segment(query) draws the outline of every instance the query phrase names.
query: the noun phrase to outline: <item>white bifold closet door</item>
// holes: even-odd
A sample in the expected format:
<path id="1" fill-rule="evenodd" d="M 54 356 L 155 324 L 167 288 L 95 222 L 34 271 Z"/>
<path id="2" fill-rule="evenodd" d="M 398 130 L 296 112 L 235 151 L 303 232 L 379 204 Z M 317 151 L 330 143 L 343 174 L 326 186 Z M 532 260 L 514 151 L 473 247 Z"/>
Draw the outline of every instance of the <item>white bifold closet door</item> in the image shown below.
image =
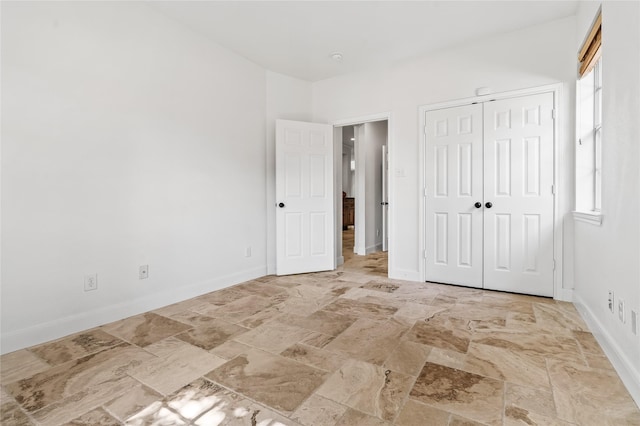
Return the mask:
<path id="1" fill-rule="evenodd" d="M 553 296 L 553 142 L 553 93 L 545 93 L 427 112 L 427 193 L 426 202 L 427 224 L 427 280 L 490 289 L 545 296 Z"/>

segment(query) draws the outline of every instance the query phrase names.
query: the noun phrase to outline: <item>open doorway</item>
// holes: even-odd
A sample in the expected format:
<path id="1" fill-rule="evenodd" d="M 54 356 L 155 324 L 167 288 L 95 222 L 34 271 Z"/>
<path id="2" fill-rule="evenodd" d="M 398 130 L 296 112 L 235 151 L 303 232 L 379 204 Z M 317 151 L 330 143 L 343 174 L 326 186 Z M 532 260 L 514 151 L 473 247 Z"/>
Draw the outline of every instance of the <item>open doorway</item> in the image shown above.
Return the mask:
<path id="1" fill-rule="evenodd" d="M 342 210 L 340 225 L 342 240 L 342 253 L 345 270 L 362 270 L 388 276 L 387 240 L 388 236 L 388 172 L 387 150 L 388 144 L 388 120 L 382 120 L 350 125 L 341 127 L 342 150 L 342 161 L 336 163 L 342 170 L 336 174 L 341 176 Z"/>

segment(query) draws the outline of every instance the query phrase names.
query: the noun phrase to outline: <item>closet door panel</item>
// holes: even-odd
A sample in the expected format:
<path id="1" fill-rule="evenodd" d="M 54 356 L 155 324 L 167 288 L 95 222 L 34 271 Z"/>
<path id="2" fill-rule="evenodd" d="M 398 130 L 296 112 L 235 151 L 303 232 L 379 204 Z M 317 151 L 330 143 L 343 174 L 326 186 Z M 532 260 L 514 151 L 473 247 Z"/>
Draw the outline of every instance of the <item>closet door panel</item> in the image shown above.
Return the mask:
<path id="1" fill-rule="evenodd" d="M 426 172 L 427 176 L 426 189 L 426 277 L 427 281 L 448 283 L 481 288 L 483 263 L 482 254 L 482 208 L 475 208 L 475 202 L 482 202 L 483 193 L 482 174 L 482 105 L 470 105 L 459 107 L 426 112 Z"/>
<path id="2" fill-rule="evenodd" d="M 545 296 L 553 296 L 553 159 L 554 143 L 552 110 L 553 106 L 553 94 L 548 93 L 489 102 L 484 104 L 484 273 L 484 288 Z M 486 203 L 491 203 L 490 209 Z"/>

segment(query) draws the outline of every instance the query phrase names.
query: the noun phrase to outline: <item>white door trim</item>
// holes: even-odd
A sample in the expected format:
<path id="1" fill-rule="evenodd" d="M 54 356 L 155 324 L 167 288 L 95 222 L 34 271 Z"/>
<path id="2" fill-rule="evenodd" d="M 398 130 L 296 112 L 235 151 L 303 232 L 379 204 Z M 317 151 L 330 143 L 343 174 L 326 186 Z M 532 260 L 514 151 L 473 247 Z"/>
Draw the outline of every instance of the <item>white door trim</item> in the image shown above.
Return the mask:
<path id="1" fill-rule="evenodd" d="M 426 216 L 426 199 L 425 195 L 426 179 L 426 154 L 425 113 L 429 111 L 489 101 L 551 92 L 554 96 L 554 109 L 556 113 L 554 124 L 554 146 L 553 150 L 554 160 L 553 170 L 554 174 L 553 183 L 555 189 L 553 210 L 554 256 L 556 266 L 554 272 L 554 299 L 572 301 L 567 299 L 568 292 L 563 287 L 563 228 L 562 219 L 559 213 L 559 189 L 561 185 L 559 171 L 559 134 L 560 100 L 562 96 L 562 83 L 541 86 L 516 90 L 487 95 L 465 98 L 420 106 L 418 112 L 418 132 L 420 136 L 419 151 L 419 169 L 418 173 L 420 197 L 419 204 L 419 216 L 418 231 L 420 252 L 416 254 L 420 257 L 419 266 L 420 281 L 426 281 L 426 260 L 424 256 L 426 248 L 426 231 L 425 226 Z"/>
<path id="2" fill-rule="evenodd" d="M 387 120 L 387 140 L 389 160 L 389 171 L 393 170 L 395 154 L 394 131 L 394 125 L 392 113 L 389 111 L 361 116 L 336 119 L 328 123 L 335 128 L 372 122 Z M 388 200 L 389 204 L 388 213 L 388 276 L 391 278 L 399 278 L 406 275 L 399 275 L 395 274 L 394 261 L 394 255 L 395 251 L 394 246 L 394 229 L 395 211 L 394 207 L 395 195 L 394 187 L 395 181 L 394 174 L 390 172 L 388 179 Z M 339 212 L 336 222 L 337 229 L 342 229 L 342 191 L 336 191 L 336 196 L 335 205 Z M 342 141 L 340 141 L 340 148 L 334 151 L 334 155 L 339 155 L 340 164 L 341 164 L 342 148 Z M 341 237 L 336 239 L 336 244 L 340 244 L 340 247 L 336 247 L 336 253 L 342 253 L 341 249 L 342 241 Z M 338 168 L 334 172 L 334 176 L 341 181 L 341 175 L 337 178 Z"/>

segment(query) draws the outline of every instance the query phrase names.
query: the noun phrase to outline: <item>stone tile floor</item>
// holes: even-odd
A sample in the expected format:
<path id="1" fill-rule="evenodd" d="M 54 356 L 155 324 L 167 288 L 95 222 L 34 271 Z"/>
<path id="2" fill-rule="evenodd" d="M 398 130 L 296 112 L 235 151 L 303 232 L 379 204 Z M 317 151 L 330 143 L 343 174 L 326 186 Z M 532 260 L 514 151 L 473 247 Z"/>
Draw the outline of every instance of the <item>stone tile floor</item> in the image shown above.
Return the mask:
<path id="1" fill-rule="evenodd" d="M 346 265 L 337 271 L 282 277 L 268 276 L 1 357 L 1 424 L 6 425 L 305 425 L 572 425 L 640 425 L 640 412 L 572 304 L 540 298 L 426 283 L 406 282 L 386 279 L 386 256 L 378 254 L 366 257 L 350 256 Z"/>

